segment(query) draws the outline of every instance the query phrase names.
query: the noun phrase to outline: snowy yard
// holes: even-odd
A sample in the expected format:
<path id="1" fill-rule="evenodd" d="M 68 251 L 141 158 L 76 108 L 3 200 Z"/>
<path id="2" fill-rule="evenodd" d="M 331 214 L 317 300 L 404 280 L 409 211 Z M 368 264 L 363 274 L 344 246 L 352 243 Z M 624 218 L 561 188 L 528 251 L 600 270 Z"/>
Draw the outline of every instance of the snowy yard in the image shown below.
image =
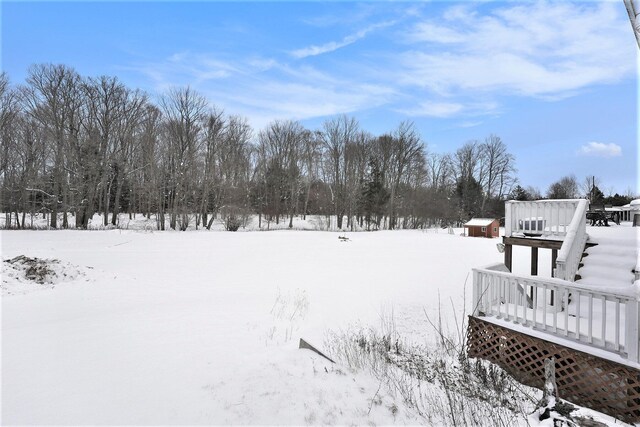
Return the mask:
<path id="1" fill-rule="evenodd" d="M 309 350 L 297 350 L 299 337 L 323 349 L 329 331 L 343 331 L 355 325 L 379 327 L 382 319 L 394 319 L 397 330 L 408 339 L 424 344 L 435 336 L 425 314 L 437 320 L 440 305 L 444 326 L 454 332 L 463 315 L 465 291 L 470 305 L 471 268 L 502 261 L 495 239 L 471 238 L 445 232 L 403 231 L 346 234 L 350 241 L 340 241 L 337 233 L 297 231 L 235 233 L 219 232 L 149 232 L 112 230 L 108 231 L 5 231 L 0 234 L 3 261 L 19 256 L 60 259 L 57 269 L 72 278 L 54 279 L 55 285 L 27 285 L 3 262 L 2 305 L 2 424 L 391 424 L 415 424 L 421 421 L 397 396 L 389 395 L 372 376 L 330 363 Z M 527 270 L 528 256 L 514 257 L 515 268 Z"/>

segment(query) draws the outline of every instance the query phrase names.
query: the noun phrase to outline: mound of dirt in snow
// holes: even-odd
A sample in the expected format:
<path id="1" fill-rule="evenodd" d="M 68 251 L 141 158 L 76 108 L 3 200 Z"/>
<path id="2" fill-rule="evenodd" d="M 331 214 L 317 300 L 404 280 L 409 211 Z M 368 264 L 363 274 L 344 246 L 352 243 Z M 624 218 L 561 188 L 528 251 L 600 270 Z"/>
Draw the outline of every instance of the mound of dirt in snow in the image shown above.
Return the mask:
<path id="1" fill-rule="evenodd" d="M 64 282 L 71 282 L 79 280 L 84 280 L 88 281 L 86 270 L 92 267 L 87 268 L 81 267 L 55 259 L 43 259 L 21 255 L 11 259 L 3 260 L 2 265 L 2 283 L 0 286 L 3 296 L 19 294 L 24 294 L 43 289 L 52 289 L 57 285 Z"/>

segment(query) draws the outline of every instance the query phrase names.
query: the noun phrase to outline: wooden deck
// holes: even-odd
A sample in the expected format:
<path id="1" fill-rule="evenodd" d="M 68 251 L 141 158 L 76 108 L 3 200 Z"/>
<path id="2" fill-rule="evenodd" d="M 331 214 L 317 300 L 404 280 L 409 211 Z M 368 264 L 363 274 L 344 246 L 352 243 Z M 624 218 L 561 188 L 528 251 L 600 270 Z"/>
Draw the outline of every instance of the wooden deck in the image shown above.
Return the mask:
<path id="1" fill-rule="evenodd" d="M 542 387 L 545 358 L 556 357 L 556 372 L 561 398 L 607 413 L 628 422 L 640 422 L 640 303 L 634 287 L 612 288 L 585 285 L 575 282 L 585 249 L 593 245 L 586 232 L 586 213 L 588 206 L 585 200 L 547 200 L 535 202 L 507 202 L 505 226 L 505 263 L 473 269 L 473 303 L 468 332 L 468 351 L 470 356 L 484 358 L 500 365 L 526 384 Z M 531 276 L 517 275 L 511 272 L 512 250 L 513 245 L 531 247 Z M 537 277 L 538 249 L 552 250 L 552 278 Z"/>

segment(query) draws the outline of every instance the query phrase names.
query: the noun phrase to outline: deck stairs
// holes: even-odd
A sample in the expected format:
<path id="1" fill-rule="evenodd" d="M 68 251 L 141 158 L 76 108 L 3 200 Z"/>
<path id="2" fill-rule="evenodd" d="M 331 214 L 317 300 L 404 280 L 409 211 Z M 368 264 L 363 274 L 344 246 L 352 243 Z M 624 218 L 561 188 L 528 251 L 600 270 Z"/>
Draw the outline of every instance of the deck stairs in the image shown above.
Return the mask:
<path id="1" fill-rule="evenodd" d="M 598 245 L 587 248 L 581 261 L 581 265 L 577 273 L 578 280 L 576 282 L 583 285 L 601 288 L 607 287 L 614 288 L 622 288 L 627 287 L 635 281 L 634 271 L 638 257 L 638 249 L 636 239 L 626 237 L 604 237 L 591 239 Z"/>

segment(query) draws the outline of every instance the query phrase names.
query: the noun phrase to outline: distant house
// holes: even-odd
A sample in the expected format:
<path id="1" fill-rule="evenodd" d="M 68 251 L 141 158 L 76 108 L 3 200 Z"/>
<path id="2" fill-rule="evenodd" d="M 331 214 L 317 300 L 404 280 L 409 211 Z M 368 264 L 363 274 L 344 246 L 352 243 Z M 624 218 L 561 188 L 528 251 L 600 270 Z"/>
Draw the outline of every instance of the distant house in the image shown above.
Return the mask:
<path id="1" fill-rule="evenodd" d="M 483 218 L 472 218 L 471 220 L 464 224 L 465 232 L 466 235 L 472 237 L 489 237 L 487 238 L 499 237 L 499 219 Z"/>
<path id="2" fill-rule="evenodd" d="M 622 221 L 632 221 L 635 225 L 636 221 L 640 222 L 640 199 L 635 199 L 628 204 L 621 207 L 620 208 L 622 212 Z M 635 219 L 637 215 L 638 219 Z"/>

